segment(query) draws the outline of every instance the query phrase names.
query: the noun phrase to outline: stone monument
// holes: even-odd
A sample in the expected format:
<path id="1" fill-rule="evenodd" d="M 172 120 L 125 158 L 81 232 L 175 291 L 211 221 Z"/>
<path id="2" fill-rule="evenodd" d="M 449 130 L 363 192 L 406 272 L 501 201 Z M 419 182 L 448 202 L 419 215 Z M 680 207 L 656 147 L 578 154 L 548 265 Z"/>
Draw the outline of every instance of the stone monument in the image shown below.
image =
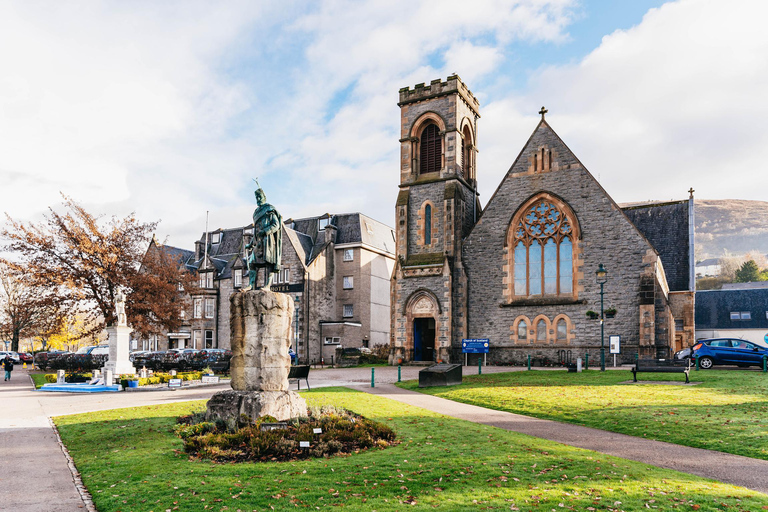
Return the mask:
<path id="1" fill-rule="evenodd" d="M 280 248 L 274 247 L 275 239 L 271 226 L 274 219 L 265 221 L 262 226 L 257 226 L 257 213 L 260 220 L 274 213 L 279 222 L 280 217 L 271 205 L 265 204 L 263 191 L 259 188 L 256 192 L 258 207 L 254 213 L 254 239 L 246 246 L 253 251 L 248 258 L 251 271 L 251 289 L 234 294 L 230 298 L 230 320 L 232 357 L 230 362 L 231 384 L 232 389 L 216 393 L 208 402 L 206 415 L 209 420 L 217 418 L 242 422 L 243 416 L 251 420 L 264 416 L 272 416 L 281 421 L 307 415 L 306 401 L 296 393 L 288 389 L 288 376 L 290 368 L 290 357 L 289 352 L 294 305 L 291 295 L 272 292 L 269 287 L 272 272 L 279 268 Z M 256 278 L 253 271 L 262 266 L 266 268 L 265 285 L 261 288 L 256 289 Z M 268 265 L 263 264 L 265 247 L 270 255 L 277 254 L 277 261 L 272 260 Z M 270 238 L 272 242 L 266 242 L 264 238 Z"/>
<path id="2" fill-rule="evenodd" d="M 136 371 L 129 358 L 129 354 L 130 334 L 132 330 L 127 324 L 127 319 L 125 309 L 125 296 L 121 290 L 118 290 L 115 299 L 115 310 L 116 324 L 107 327 L 106 331 L 108 335 L 109 351 L 108 359 L 103 368 L 104 376 L 109 371 L 114 375 L 135 374 Z M 108 381 L 107 385 L 113 384 Z"/>

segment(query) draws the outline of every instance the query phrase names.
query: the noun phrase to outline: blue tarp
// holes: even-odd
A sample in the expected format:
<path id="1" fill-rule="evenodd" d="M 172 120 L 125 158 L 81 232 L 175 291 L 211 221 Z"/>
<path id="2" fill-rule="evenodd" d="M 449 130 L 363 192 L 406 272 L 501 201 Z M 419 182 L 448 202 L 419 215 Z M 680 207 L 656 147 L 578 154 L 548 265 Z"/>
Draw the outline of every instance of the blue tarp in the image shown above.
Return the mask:
<path id="1" fill-rule="evenodd" d="M 81 393 L 110 392 L 117 392 L 122 391 L 122 386 L 118 385 L 107 386 L 103 385 L 91 385 L 87 383 L 72 383 L 62 384 L 48 383 L 50 384 L 45 384 L 39 389 L 42 391 L 70 392 Z"/>

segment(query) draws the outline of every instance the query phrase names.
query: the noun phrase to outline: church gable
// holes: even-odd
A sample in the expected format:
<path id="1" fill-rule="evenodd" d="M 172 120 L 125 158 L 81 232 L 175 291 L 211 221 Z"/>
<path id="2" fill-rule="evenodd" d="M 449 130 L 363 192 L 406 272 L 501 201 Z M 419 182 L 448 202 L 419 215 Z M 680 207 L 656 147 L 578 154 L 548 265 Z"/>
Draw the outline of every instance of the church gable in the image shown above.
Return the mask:
<path id="1" fill-rule="evenodd" d="M 600 290 L 595 273 L 601 263 L 607 268 L 610 277 L 604 291 L 604 304 L 621 312 L 605 326 L 612 333 L 620 333 L 627 346 L 647 345 L 649 353 L 669 341 L 663 337 L 669 327 L 668 314 L 656 308 L 654 301 L 663 291 L 664 274 L 656 251 L 547 123 L 542 120 L 496 190 L 471 233 L 464 241 L 462 259 L 469 284 L 467 298 L 468 338 L 491 338 L 492 347 L 522 349 L 521 343 L 550 351 L 577 349 L 600 338 L 599 323 L 586 318 L 587 310 L 600 311 Z M 514 349 L 508 356 L 517 359 Z"/>

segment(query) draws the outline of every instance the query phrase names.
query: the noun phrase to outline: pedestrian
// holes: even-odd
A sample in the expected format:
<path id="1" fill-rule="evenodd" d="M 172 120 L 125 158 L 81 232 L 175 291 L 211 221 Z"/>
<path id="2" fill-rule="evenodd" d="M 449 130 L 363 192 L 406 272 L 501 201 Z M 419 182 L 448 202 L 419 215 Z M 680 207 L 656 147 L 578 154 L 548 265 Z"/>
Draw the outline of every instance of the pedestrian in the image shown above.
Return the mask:
<path id="1" fill-rule="evenodd" d="M 5 359 L 3 361 L 3 365 L 5 372 L 5 379 L 3 380 L 7 381 L 11 379 L 11 373 L 13 369 L 13 361 L 9 355 L 6 355 Z"/>

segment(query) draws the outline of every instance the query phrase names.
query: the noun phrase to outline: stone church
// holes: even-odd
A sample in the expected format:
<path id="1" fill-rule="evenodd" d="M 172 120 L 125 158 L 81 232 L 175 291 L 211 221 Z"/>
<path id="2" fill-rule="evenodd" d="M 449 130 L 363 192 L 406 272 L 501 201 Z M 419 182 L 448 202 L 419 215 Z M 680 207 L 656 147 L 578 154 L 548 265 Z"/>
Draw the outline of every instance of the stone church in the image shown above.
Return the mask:
<path id="1" fill-rule="evenodd" d="M 602 338 L 608 355 L 608 336 L 620 336 L 619 362 L 633 362 L 636 356 L 664 358 L 694 340 L 693 189 L 688 200 L 619 206 L 551 128 L 542 107 L 540 121 L 483 210 L 478 199 L 478 171 L 476 164 L 479 102 L 457 75 L 398 91 L 401 114 L 400 189 L 396 203 L 396 261 L 391 283 L 391 362 L 428 361 L 463 362 L 462 339 L 489 339 L 488 364 L 524 364 L 530 355 L 536 364 L 557 364 L 590 354 L 591 361 L 598 362 Z M 591 313 L 601 311 L 601 285 L 603 280 L 603 307 L 612 315 L 604 320 L 604 339 L 601 335 L 601 319 Z M 601 265 L 607 272 L 604 278 L 595 274 Z"/>

